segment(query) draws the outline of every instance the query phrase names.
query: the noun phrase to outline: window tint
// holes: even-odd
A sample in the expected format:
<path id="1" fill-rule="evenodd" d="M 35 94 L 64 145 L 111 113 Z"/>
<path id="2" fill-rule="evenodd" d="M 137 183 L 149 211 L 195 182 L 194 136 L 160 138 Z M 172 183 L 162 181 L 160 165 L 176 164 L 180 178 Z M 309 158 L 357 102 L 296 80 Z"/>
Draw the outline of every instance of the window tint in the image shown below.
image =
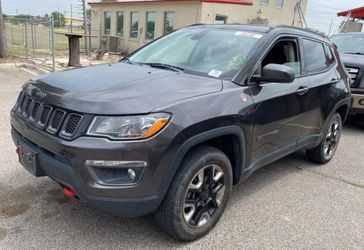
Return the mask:
<path id="1" fill-rule="evenodd" d="M 172 32 L 174 30 L 175 22 L 175 13 L 173 12 L 165 12 L 164 19 L 164 34 L 166 34 Z"/>
<path id="2" fill-rule="evenodd" d="M 288 40 L 290 41 L 280 41 L 276 43 L 263 60 L 262 63 L 262 67 L 266 66 L 268 64 L 281 64 L 292 68 L 294 71 L 296 75 L 300 75 L 301 71 L 301 63 L 299 59 L 297 47 L 297 43 L 294 41 Z"/>
<path id="3" fill-rule="evenodd" d="M 154 39 L 155 31 L 155 12 L 147 12 L 146 15 L 146 39 L 150 40 Z"/>
<path id="4" fill-rule="evenodd" d="M 327 62 L 326 63 L 327 66 L 330 66 L 335 63 L 335 58 L 333 54 L 332 50 L 329 46 L 325 45 L 324 48 L 325 46 L 325 53 Z"/>
<path id="5" fill-rule="evenodd" d="M 138 12 L 131 12 L 130 21 L 130 37 L 133 38 L 137 38 L 138 36 Z"/>
<path id="6" fill-rule="evenodd" d="M 104 34 L 106 35 L 110 35 L 111 23 L 111 12 L 104 12 Z"/>
<path id="7" fill-rule="evenodd" d="M 321 43 L 309 40 L 303 39 L 303 52 L 305 68 L 305 73 L 309 73 L 322 70 L 326 68 L 327 68 L 326 60 L 326 56 L 324 50 L 323 44 Z"/>
<path id="8" fill-rule="evenodd" d="M 117 12 L 117 36 L 123 36 L 124 19 L 124 12 Z"/>

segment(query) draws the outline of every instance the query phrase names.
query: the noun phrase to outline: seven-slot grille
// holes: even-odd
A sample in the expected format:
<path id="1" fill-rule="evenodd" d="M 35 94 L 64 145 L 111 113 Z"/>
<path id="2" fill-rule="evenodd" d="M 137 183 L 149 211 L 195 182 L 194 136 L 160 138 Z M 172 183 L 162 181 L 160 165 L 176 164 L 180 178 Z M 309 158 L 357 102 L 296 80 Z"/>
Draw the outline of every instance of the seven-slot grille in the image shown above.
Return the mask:
<path id="1" fill-rule="evenodd" d="M 351 87 L 357 87 L 356 81 L 359 71 L 359 69 L 357 68 L 346 67 L 346 71 L 347 70 L 349 74 L 351 79 L 350 82 Z"/>
<path id="2" fill-rule="evenodd" d="M 58 132 L 61 137 L 72 138 L 76 133 L 83 119 L 83 115 L 68 112 L 65 110 L 48 105 L 34 100 L 21 92 L 14 109 L 21 118 L 32 123 L 37 127 L 41 129 L 45 129 L 48 133 L 56 135 Z"/>

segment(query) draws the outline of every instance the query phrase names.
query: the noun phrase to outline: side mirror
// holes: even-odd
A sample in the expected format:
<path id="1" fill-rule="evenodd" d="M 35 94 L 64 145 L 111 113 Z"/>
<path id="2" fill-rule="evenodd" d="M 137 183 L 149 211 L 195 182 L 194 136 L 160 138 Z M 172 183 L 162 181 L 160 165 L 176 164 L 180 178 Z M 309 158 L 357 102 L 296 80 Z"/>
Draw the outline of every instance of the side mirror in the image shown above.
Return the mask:
<path id="1" fill-rule="evenodd" d="M 258 83 L 267 82 L 288 83 L 292 83 L 295 79 L 295 73 L 293 69 L 287 66 L 279 64 L 267 64 L 262 70 L 262 75 L 260 76 L 256 76 L 256 75 L 252 77 L 252 80 Z"/>

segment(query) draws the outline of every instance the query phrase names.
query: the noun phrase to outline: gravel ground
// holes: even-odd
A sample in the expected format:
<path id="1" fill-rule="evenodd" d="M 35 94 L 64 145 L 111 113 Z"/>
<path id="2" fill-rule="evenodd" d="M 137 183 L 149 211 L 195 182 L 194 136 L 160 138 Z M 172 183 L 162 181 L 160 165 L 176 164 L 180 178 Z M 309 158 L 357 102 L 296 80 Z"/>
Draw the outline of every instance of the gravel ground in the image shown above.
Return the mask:
<path id="1" fill-rule="evenodd" d="M 54 248 L 87 249 L 105 248 L 109 249 L 122 248 L 134 249 L 149 248 L 200 248 L 291 249 L 364 249 L 364 155 L 363 150 L 364 132 L 354 124 L 346 125 L 337 154 L 333 161 L 325 166 L 319 167 L 305 159 L 303 153 L 297 153 L 259 170 L 247 182 L 235 187 L 228 207 L 220 221 L 213 231 L 202 239 L 188 244 L 175 242 L 156 227 L 151 216 L 132 219 L 125 219 L 106 214 L 76 200 L 70 200 L 64 197 L 59 187 L 48 178 L 34 178 L 23 169 L 18 162 L 10 135 L 9 112 L 15 100 L 22 83 L 31 75 L 8 64 L 0 64 L 0 146 L 1 150 L 0 173 L 0 249 Z"/>

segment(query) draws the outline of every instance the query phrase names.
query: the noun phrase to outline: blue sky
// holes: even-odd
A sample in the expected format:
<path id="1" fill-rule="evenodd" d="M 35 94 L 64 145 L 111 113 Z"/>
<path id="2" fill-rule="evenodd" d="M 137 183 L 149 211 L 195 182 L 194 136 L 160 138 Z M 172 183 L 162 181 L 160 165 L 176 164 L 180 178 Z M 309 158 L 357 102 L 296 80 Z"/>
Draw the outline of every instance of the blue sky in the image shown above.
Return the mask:
<path id="1" fill-rule="evenodd" d="M 333 31 L 335 31 L 338 27 L 342 18 L 337 18 L 336 13 L 343 10 L 359 7 L 364 5 L 364 0 L 308 0 L 309 2 L 306 14 L 306 19 L 309 27 L 317 29 L 322 31 L 328 33 L 331 21 L 333 18 Z M 36 15 L 44 15 L 45 13 L 49 13 L 55 10 L 59 10 L 62 12 L 66 11 L 66 15 L 70 15 L 70 5 L 81 6 L 81 0 L 2 0 L 3 9 L 4 13 L 10 14 L 22 13 Z M 75 7 L 74 14 L 80 16 L 82 10 Z M 295 1 L 293 0 L 285 0 L 288 1 Z M 90 0 L 95 1 L 97 0 Z"/>

